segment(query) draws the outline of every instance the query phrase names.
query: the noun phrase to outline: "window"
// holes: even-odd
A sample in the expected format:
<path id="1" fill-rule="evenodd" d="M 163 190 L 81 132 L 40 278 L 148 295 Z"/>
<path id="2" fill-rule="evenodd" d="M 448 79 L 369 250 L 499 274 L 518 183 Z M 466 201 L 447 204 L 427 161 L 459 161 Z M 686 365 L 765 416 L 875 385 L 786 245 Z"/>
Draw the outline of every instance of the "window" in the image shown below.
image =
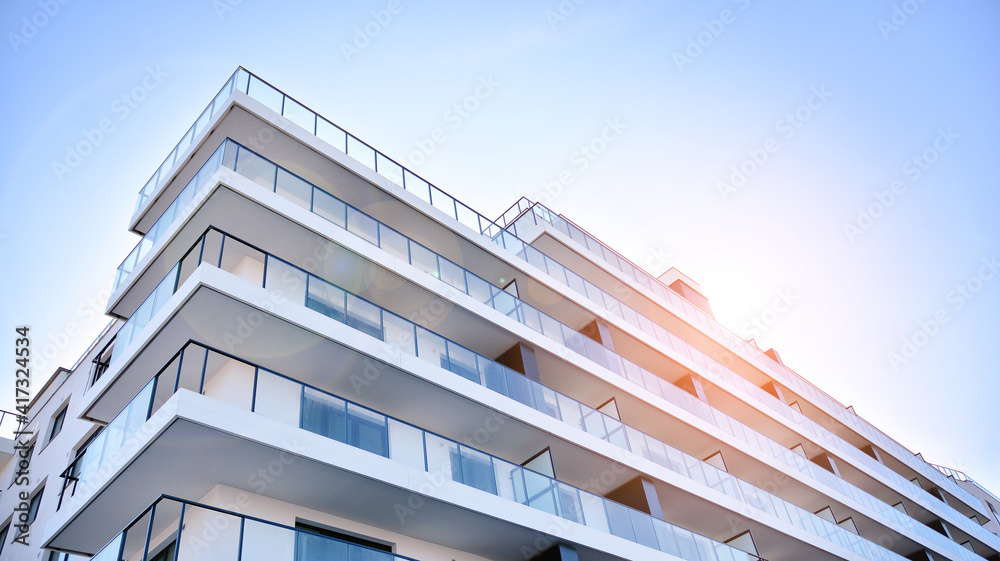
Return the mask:
<path id="1" fill-rule="evenodd" d="M 173 560 L 176 546 L 176 541 L 173 541 L 165 547 L 158 553 L 150 558 L 149 561 L 164 561 Z"/>
<path id="2" fill-rule="evenodd" d="M 68 403 L 53 417 L 52 424 L 49 432 L 48 441 L 51 442 L 61 431 L 63 427 L 68 408 Z"/>
<path id="3" fill-rule="evenodd" d="M 356 558 L 373 561 L 392 560 L 392 545 L 367 539 L 363 537 L 336 531 L 302 523 L 297 523 L 295 560 L 300 561 L 324 561 L 328 559 L 347 559 L 349 555 L 350 543 L 370 548 L 364 555 L 358 555 L 359 551 L 350 556 L 351 560 Z"/>
<path id="4" fill-rule="evenodd" d="M 10 527 L 9 522 L 0 532 L 0 553 L 1 555 L 3 550 L 7 539 Z"/>
<path id="5" fill-rule="evenodd" d="M 34 522 L 37 517 L 38 510 L 41 499 L 43 494 L 44 488 L 41 488 L 30 500 L 28 510 L 28 516 L 26 524 L 30 525 Z"/>

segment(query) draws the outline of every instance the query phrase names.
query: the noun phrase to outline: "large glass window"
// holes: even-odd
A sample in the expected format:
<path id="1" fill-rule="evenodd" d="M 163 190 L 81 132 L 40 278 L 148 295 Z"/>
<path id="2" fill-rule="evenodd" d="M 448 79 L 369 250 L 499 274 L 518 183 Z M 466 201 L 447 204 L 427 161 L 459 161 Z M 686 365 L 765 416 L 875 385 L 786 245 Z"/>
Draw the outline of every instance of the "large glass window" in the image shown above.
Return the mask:
<path id="1" fill-rule="evenodd" d="M 327 561 L 331 560 L 370 561 L 391 561 L 393 548 L 391 545 L 362 537 L 312 525 L 300 522 L 296 526 L 295 561 Z"/>

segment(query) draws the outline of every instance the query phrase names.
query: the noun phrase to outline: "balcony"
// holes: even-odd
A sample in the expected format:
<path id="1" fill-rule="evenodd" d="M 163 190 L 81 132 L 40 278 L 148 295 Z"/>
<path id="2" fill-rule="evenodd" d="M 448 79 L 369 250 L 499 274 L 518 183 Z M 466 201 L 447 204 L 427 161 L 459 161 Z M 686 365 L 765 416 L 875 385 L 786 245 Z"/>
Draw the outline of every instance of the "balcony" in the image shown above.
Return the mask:
<path id="1" fill-rule="evenodd" d="M 648 515 L 467 446 L 287 377 L 192 343 L 186 346 L 132 401 L 82 455 L 64 473 L 63 499 L 73 499 L 78 485 L 92 485 L 93 478 L 105 465 L 102 459 L 115 456 L 147 417 L 179 389 L 189 389 L 234 406 L 404 464 L 431 474 L 432 479 L 453 481 L 548 513 L 578 524 L 693 561 L 698 561 L 697 551 L 714 551 L 723 560 L 751 560 L 751 556 L 669 524 Z"/>
<path id="2" fill-rule="evenodd" d="M 880 500 L 804 459 L 774 441 L 684 392 L 657 375 L 610 351 L 569 327 L 343 201 L 239 144 L 227 139 L 208 160 L 215 163 L 199 172 L 226 167 L 245 177 L 251 177 L 260 185 L 372 245 L 378 247 L 448 285 L 609 370 L 613 374 L 636 384 L 699 417 L 783 464 L 840 492 L 870 509 L 886 522 L 897 524 L 945 550 L 965 554 L 956 544 Z M 650 322 L 641 323 L 633 319 L 634 323 L 687 357 L 701 357 L 699 365 L 711 360 L 719 370 L 723 367 L 687 343 Z M 775 400 L 761 390 L 729 371 L 728 381 L 761 400 Z M 600 295 L 604 293 L 582 278 L 578 280 L 588 293 Z M 130 340 L 132 328 L 128 323 L 120 335 L 124 347 Z M 535 265 L 551 271 L 555 265 L 544 256 Z M 631 309 L 621 303 L 619 317 L 642 317 L 621 313 Z M 297 282 L 308 288 L 311 276 L 305 275 Z M 838 449 L 857 453 L 855 448 L 844 442 Z M 147 306 L 163 300 L 163 295 L 147 299 Z M 150 314 L 141 306 L 136 315 L 146 319 Z M 809 427 L 810 420 L 800 416 L 794 420 Z M 329 312 L 326 305 L 313 301 L 308 307 L 321 307 Z M 812 433 L 820 442 L 825 433 L 818 430 Z M 531 261 L 534 254 L 527 250 L 521 254 Z M 565 270 L 562 278 L 573 278 L 574 273 Z M 282 271 L 283 277 L 305 274 Z M 380 326 L 372 325 L 372 333 L 382 330 Z M 521 384 L 532 382 L 518 375 Z M 542 393 L 530 389 L 525 395 Z M 164 286 L 153 292 L 168 288 L 172 292 L 174 287 Z M 339 315 L 346 308 L 341 303 Z"/>
<path id="3" fill-rule="evenodd" d="M 326 561 L 330 560 L 385 561 L 417 561 L 411 558 L 320 534 L 205 504 L 164 495 L 154 501 L 122 531 L 94 555 L 90 561 L 146 560 L 191 561 L 210 559 L 217 561 Z"/>
<path id="4" fill-rule="evenodd" d="M 884 448 L 898 452 L 902 447 L 857 417 L 849 415 L 830 398 L 797 376 L 770 360 L 710 318 L 675 296 L 657 281 L 571 223 L 544 208 L 533 205 L 526 214 L 521 200 L 501 218 L 502 226 L 473 210 L 354 136 L 246 70 L 239 68 L 227 82 L 140 192 L 136 207 L 136 222 L 149 210 L 149 200 L 162 197 L 173 169 L 184 160 L 183 156 L 226 104 L 224 100 L 237 93 L 246 94 L 287 120 L 405 190 L 411 193 L 458 222 L 530 262 L 529 254 L 535 254 L 550 268 L 555 264 L 560 271 L 567 269 L 524 242 L 508 230 L 516 230 L 516 225 L 507 224 L 519 216 L 530 216 L 535 223 L 541 217 L 628 278 L 659 298 L 662 303 L 683 308 L 687 315 L 696 319 L 692 324 L 700 325 L 738 353 L 765 370 L 776 374 L 793 388 L 828 408 L 848 426 L 853 426 Z M 977 509 L 982 507 L 972 496 L 928 466 L 903 451 L 901 457 L 906 463 Z M 136 250 L 141 254 L 143 245 L 141 241 Z"/>
<path id="5" fill-rule="evenodd" d="M 648 294 L 655 295 L 654 301 L 686 318 L 689 323 L 764 372 L 772 375 L 843 424 L 882 448 L 889 451 L 904 464 L 942 487 L 974 509 L 980 508 L 970 493 L 944 478 L 929 464 L 920 460 L 895 441 L 859 417 L 848 412 L 845 407 L 798 375 L 772 359 L 721 325 L 712 317 L 662 285 L 659 281 L 586 232 L 575 224 L 538 203 L 532 203 L 523 197 L 497 220 L 515 233 L 532 231 L 542 223 L 549 224 L 589 255 L 597 258 L 626 279 L 634 282 Z"/>
<path id="6" fill-rule="evenodd" d="M 255 283 L 279 294 L 278 300 L 313 310 L 367 336 L 389 344 L 395 351 L 416 357 L 525 405 L 681 475 L 700 485 L 707 485 L 737 501 L 777 517 L 785 522 L 872 559 L 894 559 L 893 554 L 777 497 L 763 491 L 568 397 L 530 380 L 490 359 L 358 297 L 318 277 L 215 230 L 209 230 L 187 254 L 146 301 L 165 304 L 180 283 L 181 272 L 196 267 L 204 260 L 234 272 Z M 100 467 L 83 468 L 91 463 L 89 452 L 67 470 L 67 480 L 75 487 L 79 472 L 89 473 Z M 132 317 L 119 334 L 124 350 L 145 324 L 129 325 L 138 318 Z M 109 427 L 133 425 L 134 409 L 130 406 L 111 423 Z M 952 543 L 959 556 L 972 560 L 978 557 Z M 151 308 L 137 317 L 147 323 L 159 310 Z M 687 395 L 660 379 L 663 388 L 670 387 L 675 395 Z M 721 423 L 724 417 L 712 417 L 710 408 L 701 404 L 711 419 Z M 491 294 L 495 297 L 505 293 L 494 287 Z M 798 465 L 802 470 L 809 464 L 800 459 Z M 735 432 L 739 425 L 725 425 Z M 948 549 L 941 538 L 935 542 Z M 114 443 L 128 438 L 115 436 Z M 148 384 L 139 396 L 144 396 L 149 388 Z M 121 428 L 111 434 L 121 435 Z"/>
<path id="7" fill-rule="evenodd" d="M 353 230 L 348 227 L 348 231 L 350 231 L 375 244 L 386 249 L 386 246 L 383 246 L 381 241 L 377 238 L 383 230 L 384 225 L 375 224 L 373 231 L 371 221 L 374 220 L 367 216 L 346 204 L 345 210 L 349 214 L 343 218 L 342 223 L 346 226 L 340 226 L 347 228 L 346 225 L 351 218 L 353 210 L 354 212 L 356 226 Z M 426 200 L 440 210 L 444 210 L 447 211 L 451 207 L 451 214 L 458 220 L 460 215 L 459 209 L 462 208 L 459 203 L 453 201 L 451 205 L 441 203 L 441 201 L 446 201 L 448 200 L 443 194 L 435 195 L 436 192 L 430 187 L 428 187 Z M 418 261 L 416 264 L 412 259 L 409 262 L 419 267 L 423 265 L 427 267 L 424 271 L 441 279 L 444 274 L 454 271 L 454 269 L 446 271 L 445 266 L 450 264 L 440 256 L 436 256 L 437 263 L 436 267 L 432 266 L 426 265 L 426 259 L 425 254 L 418 254 Z M 404 189 L 407 178 L 405 171 L 397 175 L 386 172 L 387 168 L 389 170 L 393 169 L 391 165 L 386 163 L 384 159 L 382 159 L 381 171 L 379 170 L 380 154 L 375 152 L 373 156 L 369 167 L 375 171 L 391 179 L 395 176 L 397 184 L 404 184 Z M 555 261 L 536 250 L 530 249 L 526 245 L 522 249 L 522 255 L 518 256 L 526 261 L 531 262 L 529 254 L 539 256 L 536 260 L 541 259 L 540 264 L 536 263 L 535 266 L 539 266 L 544 271 L 551 273 L 552 268 L 560 266 Z M 298 198 L 300 206 L 306 206 L 303 198 L 291 190 L 283 190 L 279 184 L 279 181 L 276 179 L 271 187 L 277 192 L 281 191 L 285 191 L 282 195 L 290 199 Z M 345 152 L 351 150 L 354 145 L 353 151 L 354 149 L 353 155 L 366 154 L 364 147 L 359 148 L 356 142 L 352 142 L 351 137 L 345 133 L 344 148 Z M 505 246 L 517 247 L 518 240 L 509 238 L 510 236 L 501 235 L 493 238 L 494 243 Z M 314 115 L 312 119 L 311 131 L 314 135 L 321 127 L 320 123 L 322 118 Z M 294 188 L 302 190 L 308 187 L 303 187 L 303 184 L 308 185 L 308 182 L 306 182 L 300 178 L 294 178 L 298 181 L 293 180 L 292 185 L 293 183 Z M 396 243 L 397 245 L 402 243 L 397 236 L 394 240 L 390 234 L 386 234 L 389 240 L 388 244 Z M 159 220 L 147 234 L 153 233 L 161 231 L 160 223 Z M 170 216 L 173 212 L 169 208 L 180 208 L 180 204 L 176 207 L 168 207 L 168 211 L 161 216 L 161 220 L 166 220 L 162 217 Z M 367 234 L 371 235 L 371 232 L 375 231 L 376 238 L 374 241 L 365 237 L 366 229 L 368 230 Z M 563 268 L 563 275 L 568 279 L 573 278 L 571 272 L 567 269 Z M 309 188 L 314 189 L 310 193 L 323 192 L 320 190 L 313 185 L 309 185 Z M 315 208 L 308 208 L 313 206 L 313 201 L 310 201 L 307 208 L 315 213 L 316 213 Z M 414 179 L 410 179 L 411 188 L 413 184 L 420 185 L 420 183 Z M 249 83 L 255 83 L 254 81 L 248 78 L 248 87 L 247 91 L 250 91 L 254 88 L 250 88 Z M 563 331 L 564 339 L 562 343 L 570 346 L 569 342 L 565 338 L 565 331 Z M 276 168 L 279 172 L 272 177 L 280 177 L 281 172 L 281 168 Z M 608 295 L 605 292 L 602 296 L 603 301 L 607 301 Z M 151 243 L 145 244 L 147 248 L 151 246 L 157 240 L 153 239 Z M 258 181 L 262 177 L 266 177 L 266 174 L 257 174 Z M 689 353 L 693 349 L 688 346 L 684 349 Z M 411 239 L 406 242 L 413 248 L 413 243 Z M 419 258 L 425 258 L 425 263 L 419 263 Z M 435 196 L 437 197 L 438 204 L 436 204 L 432 201 Z M 136 247 L 138 252 L 143 245 L 141 241 L 139 246 Z M 600 353 L 605 352 L 599 348 L 594 351 Z M 269 165 L 273 167 L 273 164 L 266 163 L 262 163 L 265 167 Z M 236 168 L 236 163 L 234 159 L 232 167 Z M 249 155 L 253 153 L 243 148 Z M 201 175 L 201 171 L 195 174 L 197 177 Z M 249 156 L 251 163 L 253 160 L 252 155 Z M 287 170 L 285 169 L 286 177 L 289 177 Z M 619 375 L 623 375 L 622 372 L 614 372 Z M 582 343 L 587 347 L 587 340 Z M 594 355 L 599 359 L 602 355 Z M 168 220 L 161 224 L 166 224 L 170 221 Z M 567 281 L 567 284 L 571 285 L 571 281 Z M 315 197 L 315 194 L 311 194 L 310 197 Z M 330 204 L 335 204 L 331 199 Z M 214 157 L 214 156 L 208 159 L 211 161 Z M 336 203 L 342 203 L 342 201 L 336 201 Z M 575 342 L 576 336 L 572 336 Z M 643 379 L 642 374 L 638 378 Z M 431 269 L 437 268 L 436 272 Z M 581 354 L 587 356 L 586 352 Z M 182 190 L 182 194 L 187 190 Z M 327 192 L 326 197 L 330 197 Z M 386 250 L 391 252 L 391 248 Z M 757 390 L 759 388 L 753 388 L 753 390 Z M 478 223 L 482 224 L 481 219 Z M 408 249 L 408 251 L 412 251 L 412 249 Z M 525 323 L 522 319 L 521 323 Z M 547 336 L 549 334 L 542 333 Z M 599 360 L 598 364 L 602 364 Z M 323 195 L 320 196 L 322 200 Z M 138 261 L 139 257 L 135 259 Z M 586 291 L 587 287 L 583 289 Z M 286 102 L 282 102 L 283 105 Z M 530 309 L 530 307 L 524 309 Z M 363 160 L 367 158 L 362 158 Z M 471 226 L 471 221 L 469 225 Z"/>

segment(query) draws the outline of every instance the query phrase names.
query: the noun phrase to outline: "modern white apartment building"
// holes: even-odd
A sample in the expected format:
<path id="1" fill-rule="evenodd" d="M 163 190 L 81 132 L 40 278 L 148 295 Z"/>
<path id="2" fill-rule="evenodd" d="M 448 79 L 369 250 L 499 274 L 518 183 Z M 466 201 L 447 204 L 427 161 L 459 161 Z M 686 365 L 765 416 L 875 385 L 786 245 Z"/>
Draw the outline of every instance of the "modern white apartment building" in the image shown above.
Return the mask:
<path id="1" fill-rule="evenodd" d="M 238 69 L 140 191 L 129 229 L 143 237 L 119 268 L 106 313 L 114 320 L 73 368 L 59 371 L 35 397 L 29 414 L 30 484 L 14 484 L 19 458 L 12 442 L 3 442 L 0 505 L 1 558 L 19 561 L 91 557 L 103 561 L 389 560 L 450 561 L 582 560 L 795 561 L 999 560 L 995 501 L 916 456 L 764 352 L 718 325 L 696 283 L 674 269 L 654 278 L 559 214 L 523 199 L 496 220 L 484 217 L 245 69 Z M 18 542 L 20 513 L 33 520 L 26 545 Z"/>

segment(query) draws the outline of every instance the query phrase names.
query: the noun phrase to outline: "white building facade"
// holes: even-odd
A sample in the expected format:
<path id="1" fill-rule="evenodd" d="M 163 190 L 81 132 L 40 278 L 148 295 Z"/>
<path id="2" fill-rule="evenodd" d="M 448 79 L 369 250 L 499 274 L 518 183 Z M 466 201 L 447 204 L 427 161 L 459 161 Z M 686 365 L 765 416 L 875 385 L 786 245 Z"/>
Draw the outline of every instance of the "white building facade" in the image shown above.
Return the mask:
<path id="1" fill-rule="evenodd" d="M 960 478 L 933 467 L 781 364 L 777 353 L 761 351 L 718 324 L 696 283 L 674 269 L 654 278 L 550 208 L 522 199 L 497 220 L 481 215 L 242 67 L 233 74 L 141 191 L 128 228 L 143 238 L 120 266 L 106 312 L 114 320 L 74 367 L 57 373 L 32 401 L 26 435 L 0 445 L 2 559 L 96 559 L 103 561 L 312 560 L 526 561 L 531 559 L 741 561 L 948 559 L 954 561 L 1000 561 L 996 503 Z M 25 492 L 32 521 L 26 539 L 19 540 L 20 495 Z M 30 484 L 16 484 L 20 450 L 30 450 Z"/>

